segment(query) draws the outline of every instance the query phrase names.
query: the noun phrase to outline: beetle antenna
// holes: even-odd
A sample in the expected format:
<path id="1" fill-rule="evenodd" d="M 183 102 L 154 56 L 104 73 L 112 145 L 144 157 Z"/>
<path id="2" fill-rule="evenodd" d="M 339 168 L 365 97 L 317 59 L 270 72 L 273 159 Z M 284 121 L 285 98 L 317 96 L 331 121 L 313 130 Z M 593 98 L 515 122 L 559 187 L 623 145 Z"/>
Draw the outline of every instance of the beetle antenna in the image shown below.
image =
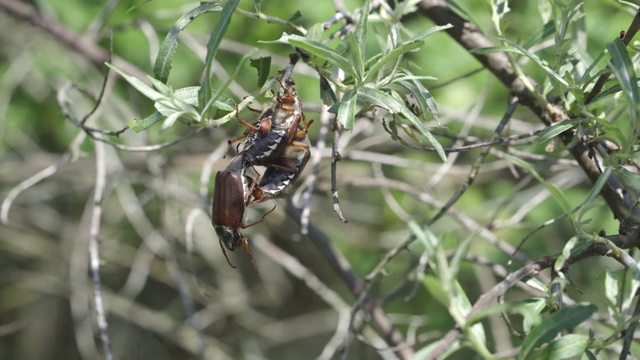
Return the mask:
<path id="1" fill-rule="evenodd" d="M 236 268 L 236 266 L 235 266 L 231 263 L 229 258 L 223 245 L 221 240 L 219 240 L 219 243 L 223 253 L 228 263 L 232 268 Z M 253 263 L 253 260 L 252 261 Z"/>

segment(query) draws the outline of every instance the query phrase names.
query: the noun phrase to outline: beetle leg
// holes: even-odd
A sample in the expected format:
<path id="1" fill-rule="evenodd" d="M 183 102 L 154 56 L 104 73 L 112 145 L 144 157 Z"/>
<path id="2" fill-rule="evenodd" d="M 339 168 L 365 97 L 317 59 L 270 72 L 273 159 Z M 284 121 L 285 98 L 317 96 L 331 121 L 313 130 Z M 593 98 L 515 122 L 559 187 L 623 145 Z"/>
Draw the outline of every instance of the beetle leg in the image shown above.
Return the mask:
<path id="1" fill-rule="evenodd" d="M 263 221 L 266 216 L 275 210 L 277 206 L 275 204 L 274 207 L 263 215 L 260 219 L 252 223 L 245 225 L 243 225 L 240 227 L 244 229 L 257 224 Z"/>
<path id="2" fill-rule="evenodd" d="M 255 263 L 252 256 L 248 242 L 248 238 L 242 236 L 242 242 L 249 259 L 253 266 L 255 272 L 257 273 L 259 272 Z"/>
<path id="3" fill-rule="evenodd" d="M 273 168 L 279 169 L 285 172 L 292 173 L 296 172 L 297 170 L 296 164 L 290 159 L 286 158 L 280 158 L 277 163 L 269 164 L 268 167 Z"/>
<path id="4" fill-rule="evenodd" d="M 238 120 L 240 123 L 248 128 L 243 134 L 235 138 L 228 140 L 228 144 L 230 145 L 245 138 L 253 131 L 260 133 L 261 136 L 265 136 L 271 128 L 271 119 L 267 117 L 264 117 L 252 124 L 242 119 L 238 118 Z"/>
<path id="5" fill-rule="evenodd" d="M 300 150 L 305 150 L 309 149 L 309 145 L 308 142 L 297 141 L 293 140 L 288 146 L 293 147 Z"/>
<path id="6" fill-rule="evenodd" d="M 251 131 L 257 131 L 262 133 L 262 127 L 259 123 L 257 127 L 255 124 L 251 124 L 244 120 L 240 119 L 239 118 L 239 122 L 244 125 L 248 127 L 247 131 L 246 131 L 241 135 L 235 138 L 228 140 L 228 145 L 230 145 L 245 138 L 250 132 Z"/>
<path id="7" fill-rule="evenodd" d="M 302 116 L 302 121 L 304 125 L 304 133 L 305 135 L 308 131 L 308 129 L 314 121 L 314 119 L 307 121 L 303 113 Z"/>
<path id="8" fill-rule="evenodd" d="M 247 198 L 245 200 L 245 206 L 247 206 L 252 202 L 251 200 L 251 196 L 255 194 L 253 193 L 257 190 L 258 190 L 257 186 L 259 183 L 261 176 L 261 174 L 257 172 L 253 166 L 251 166 L 251 167 L 256 174 L 256 178 L 254 179 L 250 178 L 251 180 L 250 186 L 249 186 Z"/>

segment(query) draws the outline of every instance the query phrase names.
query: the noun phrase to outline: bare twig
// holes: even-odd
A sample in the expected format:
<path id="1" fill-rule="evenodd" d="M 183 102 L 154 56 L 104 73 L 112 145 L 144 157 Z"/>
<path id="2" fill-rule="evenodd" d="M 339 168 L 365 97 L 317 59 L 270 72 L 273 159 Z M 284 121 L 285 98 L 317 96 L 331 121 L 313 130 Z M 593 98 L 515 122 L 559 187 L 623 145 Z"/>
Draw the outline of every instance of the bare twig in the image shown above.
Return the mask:
<path id="1" fill-rule="evenodd" d="M 322 152 L 326 147 L 326 141 L 329 130 L 330 114 L 327 107 L 323 105 L 320 115 L 320 121 L 321 127 L 318 135 L 315 149 L 312 153 L 311 164 L 311 173 L 307 178 L 303 187 L 304 191 L 301 198 L 300 207 L 302 208 L 300 221 L 302 234 L 306 235 L 308 232 L 308 228 L 310 220 L 310 210 L 311 196 L 320 168 L 320 164 L 322 157 Z"/>
<path id="2" fill-rule="evenodd" d="M 343 223 L 347 223 L 349 221 L 343 215 L 339 203 L 339 198 L 337 184 L 337 162 L 341 160 L 341 156 L 337 149 L 338 149 L 338 145 L 340 133 L 339 130 L 340 125 L 336 117 L 333 121 L 333 136 L 334 134 L 332 149 L 331 174 L 331 190 L 332 194 L 334 211 L 335 211 L 338 217 Z"/>
<path id="3" fill-rule="evenodd" d="M 11 190 L 3 201 L 0 210 L 0 219 L 4 225 L 10 225 L 9 220 L 9 214 L 12 204 L 19 194 L 37 184 L 41 181 L 57 173 L 60 168 L 61 167 L 69 162 L 73 158 L 72 154 L 68 152 L 61 157 L 56 163 L 49 166 L 30 177 L 24 180 L 12 189 Z M 84 134 L 78 136 L 84 139 Z"/>
<path id="4" fill-rule="evenodd" d="M 522 134 L 517 134 L 491 140 L 482 141 L 476 140 L 472 137 L 468 137 L 460 138 L 457 133 L 456 135 L 440 132 L 436 129 L 431 132 L 435 135 L 442 136 L 458 140 L 474 141 L 474 143 L 467 145 L 443 148 L 445 154 L 469 151 L 480 148 L 485 147 L 502 144 L 509 144 L 521 140 L 534 137 L 547 129 L 545 128 Z M 412 143 L 398 136 L 397 138 L 398 142 L 404 146 L 415 149 L 432 152 L 436 152 L 435 148 L 425 145 Z M 391 131 L 384 120 L 382 121 L 385 131 L 391 134 Z"/>
<path id="5" fill-rule="evenodd" d="M 89 248 L 90 258 L 90 267 L 94 284 L 94 298 L 98 331 L 103 345 L 104 355 L 107 360 L 113 359 L 107 321 L 101 289 L 102 286 L 100 272 L 100 234 L 102 211 L 103 198 L 106 182 L 106 165 L 104 145 L 97 142 L 95 143 L 96 161 L 96 177 L 93 204 L 93 209 L 91 222 Z"/>

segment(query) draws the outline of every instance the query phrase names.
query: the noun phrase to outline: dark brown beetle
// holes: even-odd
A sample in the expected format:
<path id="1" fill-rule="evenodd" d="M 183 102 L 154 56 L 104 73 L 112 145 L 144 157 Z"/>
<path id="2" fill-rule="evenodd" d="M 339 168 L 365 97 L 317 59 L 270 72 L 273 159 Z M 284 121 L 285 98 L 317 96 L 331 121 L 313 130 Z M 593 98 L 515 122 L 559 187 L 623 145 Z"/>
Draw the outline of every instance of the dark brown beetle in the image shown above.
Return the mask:
<path id="1" fill-rule="evenodd" d="M 271 210 L 263 215 L 261 219 L 253 223 L 247 225 L 243 225 L 246 205 L 250 192 L 250 187 L 254 182 L 249 176 L 245 175 L 245 168 L 242 164 L 243 162 L 241 156 L 236 156 L 224 170 L 220 171 L 216 174 L 212 210 L 212 223 L 219 238 L 220 245 L 227 261 L 231 267 L 235 268 L 227 256 L 225 248 L 231 251 L 235 251 L 238 247 L 243 246 L 256 272 L 258 271 L 254 261 L 253 260 L 247 238 L 239 232 L 239 229 L 243 229 L 261 222 L 275 207 Z"/>

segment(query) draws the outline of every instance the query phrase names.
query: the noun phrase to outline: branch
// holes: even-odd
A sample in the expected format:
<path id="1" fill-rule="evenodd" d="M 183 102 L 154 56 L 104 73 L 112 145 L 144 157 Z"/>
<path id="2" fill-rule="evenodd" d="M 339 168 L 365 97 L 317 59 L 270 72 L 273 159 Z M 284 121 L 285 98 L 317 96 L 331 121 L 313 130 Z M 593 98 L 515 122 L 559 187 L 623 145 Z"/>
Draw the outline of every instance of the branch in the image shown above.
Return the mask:
<path id="1" fill-rule="evenodd" d="M 0 0 L 0 9 L 19 20 L 28 22 L 45 33 L 50 35 L 57 41 L 85 57 L 101 68 L 109 58 L 109 53 L 95 43 L 94 39 L 78 34 L 58 23 L 40 16 L 38 12 L 24 2 L 12 0 Z M 112 61 L 115 66 L 150 85 L 150 83 L 145 72 L 129 62 L 119 57 L 113 57 Z"/>

